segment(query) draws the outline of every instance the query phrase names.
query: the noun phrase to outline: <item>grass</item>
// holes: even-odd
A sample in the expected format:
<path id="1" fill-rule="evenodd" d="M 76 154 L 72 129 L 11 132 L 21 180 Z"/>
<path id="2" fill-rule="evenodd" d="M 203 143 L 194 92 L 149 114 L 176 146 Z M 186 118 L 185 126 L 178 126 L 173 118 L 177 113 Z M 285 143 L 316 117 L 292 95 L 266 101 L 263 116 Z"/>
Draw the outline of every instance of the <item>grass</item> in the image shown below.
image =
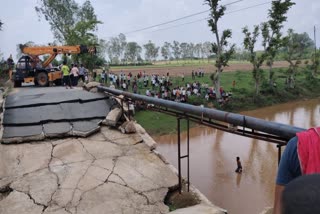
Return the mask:
<path id="1" fill-rule="evenodd" d="M 172 116 L 167 115 L 162 113 L 151 111 L 138 111 L 134 117 L 137 121 L 140 124 L 146 129 L 149 134 L 153 135 L 157 135 L 172 134 L 177 132 L 177 118 Z M 181 130 L 183 131 L 187 130 L 187 124 L 185 120 L 181 120 Z M 191 127 L 195 125 L 194 123 L 190 122 Z"/>
<path id="2" fill-rule="evenodd" d="M 208 107 L 212 107 L 226 111 L 237 112 L 247 110 L 251 110 L 262 107 L 307 98 L 312 98 L 319 97 L 320 85 L 319 79 L 308 79 L 310 71 L 303 67 L 296 75 L 296 87 L 292 89 L 287 88 L 285 81 L 286 69 L 274 69 L 275 73 L 275 81 L 277 84 L 277 88 L 271 88 L 265 79 L 263 84 L 261 87 L 261 94 L 257 98 L 254 94 L 254 83 L 251 72 L 245 71 L 226 72 L 221 74 L 221 86 L 227 91 L 232 91 L 233 95 L 229 103 L 222 107 L 217 102 L 207 102 L 203 99 L 199 99 L 201 103 L 197 100 L 197 104 L 202 104 Z M 162 113 L 147 111 L 140 111 L 134 116 L 138 123 L 145 127 L 149 134 L 154 135 L 160 135 L 174 133 L 176 132 L 176 118 Z M 172 78 L 173 86 L 181 86 L 188 82 L 193 82 L 192 77 L 187 75 L 183 83 L 181 77 Z M 209 75 L 206 75 L 202 78 L 197 77 L 196 80 L 203 84 L 212 85 Z M 141 88 L 139 92 L 144 95 L 146 88 Z M 182 129 L 186 130 L 186 124 L 182 122 Z M 234 88 L 232 87 L 232 83 L 235 79 L 236 84 Z M 267 78 L 267 74 L 265 71 L 265 75 Z M 191 124 L 193 127 L 195 124 Z"/>

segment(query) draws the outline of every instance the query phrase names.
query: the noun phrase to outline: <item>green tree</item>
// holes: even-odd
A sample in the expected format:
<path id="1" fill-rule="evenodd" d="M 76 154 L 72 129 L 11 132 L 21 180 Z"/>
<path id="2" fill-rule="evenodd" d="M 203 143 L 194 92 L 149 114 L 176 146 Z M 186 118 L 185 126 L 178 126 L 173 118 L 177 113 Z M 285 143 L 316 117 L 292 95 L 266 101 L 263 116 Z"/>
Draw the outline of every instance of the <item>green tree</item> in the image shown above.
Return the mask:
<path id="1" fill-rule="evenodd" d="M 285 56 L 284 56 L 286 60 L 289 64 L 287 82 L 289 88 L 294 88 L 295 84 L 295 76 L 299 66 L 300 65 L 304 50 L 306 48 L 305 44 L 301 43 L 299 40 L 299 35 L 295 33 L 292 29 L 288 29 L 288 35 L 284 38 L 283 42 L 285 51 Z"/>
<path id="2" fill-rule="evenodd" d="M 173 41 L 172 50 L 173 50 L 173 54 L 176 60 L 179 60 L 181 56 L 180 43 L 177 41 Z"/>
<path id="3" fill-rule="evenodd" d="M 188 43 L 184 42 L 182 43 L 180 43 L 180 48 L 181 54 L 183 59 L 187 59 L 188 57 Z"/>
<path id="4" fill-rule="evenodd" d="M 145 50 L 145 60 L 150 61 L 150 62 L 156 60 L 156 59 L 158 56 L 159 51 L 159 47 L 158 47 L 153 43 L 149 40 L 147 44 L 143 45 L 143 46 Z"/>
<path id="5" fill-rule="evenodd" d="M 194 47 L 194 53 L 195 55 L 199 60 L 202 56 L 202 50 L 201 52 L 202 48 L 202 43 L 197 43 Z"/>
<path id="6" fill-rule="evenodd" d="M 248 27 L 243 28 L 243 32 L 245 36 L 244 41 L 244 47 L 248 52 L 249 50 L 250 56 L 249 61 L 253 66 L 252 75 L 253 73 L 253 78 L 255 82 L 255 94 L 258 95 L 260 91 L 260 85 L 262 80 L 263 74 L 263 70 L 260 68 L 267 57 L 266 51 L 261 53 L 259 55 L 255 49 L 255 48 L 258 37 L 260 33 L 259 32 L 260 30 L 258 25 L 256 25 L 252 33 L 249 31 Z"/>
<path id="7" fill-rule="evenodd" d="M 233 54 L 234 53 L 235 45 L 233 44 L 229 46 L 228 39 L 232 38 L 232 33 L 229 29 L 222 31 L 221 36 L 219 33 L 218 24 L 219 20 L 223 17 L 225 13 L 226 7 L 219 5 L 220 0 L 205 0 L 205 2 L 210 8 L 210 14 L 208 22 L 210 29 L 216 38 L 216 42 L 213 43 L 211 51 L 216 55 L 216 61 L 215 65 L 217 69 L 215 73 L 211 76 L 211 80 L 212 80 L 216 90 L 216 95 L 218 99 L 221 98 L 220 89 L 219 91 L 220 85 L 220 75 L 225 67 L 228 66 L 228 62 Z"/>
<path id="8" fill-rule="evenodd" d="M 40 0 L 39 5 L 35 7 L 36 12 L 38 13 L 39 17 L 43 16 L 49 23 L 54 36 L 60 43 L 70 45 L 80 45 L 78 44 L 86 45 L 99 44 L 100 42 L 96 35 L 94 33 L 97 29 L 98 24 L 103 23 L 98 20 L 93 8 L 89 0 L 84 1 L 83 5 L 79 5 L 75 0 Z M 91 65 L 95 61 L 102 61 L 96 56 L 88 56 L 83 55 L 79 56 L 73 56 L 74 60 L 79 61 L 87 65 Z"/>
<path id="9" fill-rule="evenodd" d="M 91 38 L 96 36 L 92 32 L 97 31 L 97 25 L 102 23 L 97 18 L 95 14 L 94 9 L 91 4 L 90 1 L 86 0 L 81 6 L 74 0 L 39 0 L 39 6 L 34 7 L 37 13 L 38 13 L 39 17 L 44 16 L 45 20 L 49 22 L 55 38 L 61 43 L 65 43 L 69 45 L 79 44 L 82 40 L 86 41 Z"/>
<path id="10" fill-rule="evenodd" d="M 126 48 L 125 53 L 125 57 L 127 60 L 128 61 L 132 63 L 136 63 L 139 57 L 142 57 L 140 56 L 142 49 L 136 42 L 128 42 Z"/>
<path id="11" fill-rule="evenodd" d="M 119 40 L 120 53 L 120 57 L 122 61 L 124 61 L 124 57 L 127 44 L 126 37 L 124 34 L 120 33 L 118 36 Z"/>
<path id="12" fill-rule="evenodd" d="M 288 29 L 288 34 L 283 40 L 284 48 L 284 52 L 283 52 L 285 60 L 289 63 L 287 82 L 290 89 L 295 87 L 295 76 L 298 70 L 299 65 L 300 65 L 304 55 L 305 51 L 310 48 L 314 44 L 312 40 L 310 39 L 308 35 L 295 33 L 292 29 Z M 315 74 L 312 71 L 311 75 L 315 78 Z M 313 69 L 310 70 L 313 71 Z"/>
<path id="13" fill-rule="evenodd" d="M 172 53 L 171 52 L 171 44 L 169 42 L 165 42 L 163 46 L 161 48 L 161 53 L 163 58 L 167 61 L 169 59 L 170 59 Z"/>
<path id="14" fill-rule="evenodd" d="M 209 42 L 207 41 L 203 43 L 201 51 L 202 52 L 202 56 L 203 58 L 206 57 L 209 63 L 209 59 L 212 54 L 212 44 Z"/>
<path id="15" fill-rule="evenodd" d="M 192 61 L 193 60 L 195 52 L 195 47 L 194 43 L 189 43 L 187 47 L 188 59 L 189 57 Z"/>
<path id="16" fill-rule="evenodd" d="M 261 67 L 264 61 L 268 59 L 268 64 L 270 67 L 270 71 L 269 80 L 272 79 L 272 67 L 274 58 L 277 52 L 282 45 L 282 39 L 281 31 L 283 24 L 287 19 L 286 15 L 288 11 L 294 3 L 289 0 L 282 1 L 280 0 L 272 1 L 272 6 L 269 12 L 269 21 L 261 24 L 261 26 L 256 25 L 252 33 L 249 31 L 248 27 L 243 28 L 243 32 L 245 36 L 244 41 L 244 47 L 250 54 L 250 61 L 253 66 L 253 76 L 255 83 L 255 93 L 257 97 L 260 92 L 260 87 L 262 80 L 263 75 L 263 71 Z M 262 34 L 262 44 L 264 49 L 259 55 L 255 49 L 255 48 L 258 37 L 260 33 L 260 29 Z"/>
<path id="17" fill-rule="evenodd" d="M 311 65 L 312 77 L 315 77 L 318 72 L 318 71 L 320 68 L 320 50 L 316 51 L 318 52 L 312 54 L 311 59 Z"/>
<path id="18" fill-rule="evenodd" d="M 272 1 L 272 6 L 268 13 L 269 20 L 261 24 L 261 30 L 262 34 L 263 42 L 262 44 L 267 55 L 266 58 L 267 64 L 269 67 L 269 82 L 272 87 L 273 83 L 273 79 L 274 73 L 272 69 L 275 57 L 277 53 L 282 46 L 283 36 L 282 38 L 281 29 L 283 28 L 283 24 L 287 19 L 286 15 L 289 9 L 295 4 L 291 0 L 287 0 L 281 1 L 282 0 Z"/>
<path id="19" fill-rule="evenodd" d="M 112 37 L 107 43 L 107 53 L 110 60 L 112 64 L 119 64 L 119 63 L 123 58 L 126 45 L 127 44 L 125 35 L 124 34 L 120 34 L 116 37 Z"/>

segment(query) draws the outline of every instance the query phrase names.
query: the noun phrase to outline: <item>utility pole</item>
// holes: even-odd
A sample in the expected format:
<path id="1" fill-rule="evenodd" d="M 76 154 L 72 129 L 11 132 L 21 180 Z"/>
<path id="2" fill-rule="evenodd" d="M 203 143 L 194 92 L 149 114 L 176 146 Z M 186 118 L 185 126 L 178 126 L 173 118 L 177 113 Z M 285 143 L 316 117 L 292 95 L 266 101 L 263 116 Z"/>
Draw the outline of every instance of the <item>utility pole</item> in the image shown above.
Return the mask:
<path id="1" fill-rule="evenodd" d="M 316 26 L 314 26 L 314 36 L 315 50 L 315 55 L 316 57 L 317 49 L 316 36 Z"/>
<path id="2" fill-rule="evenodd" d="M 314 75 L 316 75 L 317 71 L 317 66 L 318 68 L 317 61 L 317 50 L 316 35 L 316 26 L 314 26 L 314 41 L 315 45 L 314 60 Z"/>

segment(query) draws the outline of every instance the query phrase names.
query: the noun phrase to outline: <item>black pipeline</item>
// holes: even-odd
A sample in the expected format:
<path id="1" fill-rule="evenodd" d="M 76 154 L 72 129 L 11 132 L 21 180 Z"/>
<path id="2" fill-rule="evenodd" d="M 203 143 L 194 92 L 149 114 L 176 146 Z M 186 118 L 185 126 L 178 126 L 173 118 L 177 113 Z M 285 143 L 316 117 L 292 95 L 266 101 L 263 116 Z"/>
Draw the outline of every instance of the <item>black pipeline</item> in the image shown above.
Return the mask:
<path id="1" fill-rule="evenodd" d="M 248 128 L 280 137 L 288 140 L 293 137 L 294 137 L 296 133 L 305 130 L 305 129 L 284 124 L 268 121 L 248 116 L 212 109 L 199 106 L 195 106 L 188 104 L 180 103 L 172 101 L 165 100 L 131 93 L 119 90 L 101 86 L 98 86 L 98 90 L 103 92 L 107 92 L 116 95 L 122 95 L 133 100 L 137 100 L 167 108 L 169 108 L 183 113 L 187 113 L 192 115 L 201 116 L 205 118 L 212 119 L 218 121 L 228 123 L 237 126 Z"/>

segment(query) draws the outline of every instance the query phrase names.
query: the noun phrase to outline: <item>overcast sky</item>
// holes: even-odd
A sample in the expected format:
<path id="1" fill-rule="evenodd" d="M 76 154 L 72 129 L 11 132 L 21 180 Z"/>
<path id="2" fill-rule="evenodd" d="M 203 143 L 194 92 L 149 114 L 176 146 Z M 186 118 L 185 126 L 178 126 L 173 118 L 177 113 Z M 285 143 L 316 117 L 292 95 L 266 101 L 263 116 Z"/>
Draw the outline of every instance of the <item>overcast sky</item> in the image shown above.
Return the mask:
<path id="1" fill-rule="evenodd" d="M 203 4 L 204 0 L 127 0 L 123 1 L 107 0 L 91 0 L 99 20 L 103 22 L 99 27 L 97 34 L 100 38 L 107 39 L 120 33 L 124 33 L 172 20 L 209 9 L 208 6 Z M 40 21 L 34 9 L 37 4 L 38 0 L 10 0 L 0 8 L 0 19 L 4 24 L 3 29 L 0 33 L 0 51 L 5 59 L 12 53 L 15 58 L 16 54 L 16 45 L 22 43 L 32 41 L 37 44 L 48 44 L 54 40 L 50 27 L 46 21 L 42 19 Z M 127 35 L 127 41 L 135 41 L 142 45 L 150 40 L 161 46 L 166 41 L 172 42 L 174 40 L 182 42 L 195 42 L 214 41 L 214 37 L 210 31 L 205 20 L 186 25 L 180 25 L 196 20 L 204 19 L 209 15 L 205 13 L 166 25 L 151 29 Z M 232 11 L 221 20 L 220 25 L 221 29 L 231 28 L 233 32 L 232 42 L 236 43 L 238 46 L 242 46 L 243 35 L 240 30 L 246 25 L 252 28 L 252 26 L 267 20 L 267 14 L 270 4 L 263 5 L 258 7 L 237 12 L 233 12 L 251 6 L 268 2 L 268 0 L 243 0 L 242 2 L 236 3 L 227 7 L 227 13 Z M 296 4 L 289 12 L 288 17 L 288 21 L 285 25 L 285 30 L 292 28 L 298 33 L 307 32 L 312 39 L 313 37 L 313 26 L 316 26 L 318 30 L 317 37 L 318 48 L 320 41 L 320 0 L 293 0 Z M 223 5 L 236 0 L 222 0 Z M 76 0 L 77 2 L 81 3 L 85 0 Z M 177 25 L 182 26 L 170 28 Z M 161 30 L 165 28 L 171 29 Z"/>

